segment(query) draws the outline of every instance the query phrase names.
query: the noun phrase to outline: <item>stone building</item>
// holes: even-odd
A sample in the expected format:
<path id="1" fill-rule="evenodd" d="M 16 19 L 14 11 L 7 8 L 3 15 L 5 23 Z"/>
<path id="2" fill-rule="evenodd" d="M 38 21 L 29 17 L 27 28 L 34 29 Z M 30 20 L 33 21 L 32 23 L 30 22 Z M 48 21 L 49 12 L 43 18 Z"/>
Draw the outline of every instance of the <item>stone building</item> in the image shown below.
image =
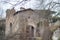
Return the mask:
<path id="1" fill-rule="evenodd" d="M 5 35 L 6 37 L 10 36 L 10 39 L 9 40 L 25 40 L 26 39 L 26 40 L 29 40 L 30 39 L 30 40 L 35 40 L 33 38 L 36 38 L 36 37 L 42 37 L 43 38 L 45 37 L 45 38 L 48 38 L 48 39 L 45 39 L 45 40 L 49 40 L 50 37 L 48 36 L 46 37 L 47 34 L 49 35 L 48 33 L 49 33 L 50 30 L 49 30 L 49 22 L 48 22 L 51 16 L 50 14 L 54 13 L 54 11 L 49 11 L 49 10 L 32 10 L 32 9 L 24 9 L 16 12 L 14 9 L 9 9 L 6 11 L 6 32 L 5 32 Z M 45 31 L 45 30 L 47 30 Z M 46 33 L 47 33 L 47 34 Z M 46 35 L 45 34 L 46 34 Z M 44 36 L 45 35 L 45 36 Z M 44 39 L 43 39 L 44 40 Z"/>

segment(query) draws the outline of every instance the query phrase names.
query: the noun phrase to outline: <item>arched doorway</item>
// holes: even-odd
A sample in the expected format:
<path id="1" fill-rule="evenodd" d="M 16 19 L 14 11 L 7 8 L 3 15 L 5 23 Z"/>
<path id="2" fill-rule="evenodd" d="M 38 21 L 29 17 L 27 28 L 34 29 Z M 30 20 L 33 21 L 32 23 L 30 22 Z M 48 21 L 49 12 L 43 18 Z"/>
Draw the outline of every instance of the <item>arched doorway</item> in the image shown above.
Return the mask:
<path id="1" fill-rule="evenodd" d="M 34 27 L 30 25 L 29 24 L 26 28 L 26 36 L 30 38 L 33 37 L 34 37 Z"/>
<path id="2" fill-rule="evenodd" d="M 31 37 L 34 37 L 34 28 L 35 27 L 31 26 Z"/>

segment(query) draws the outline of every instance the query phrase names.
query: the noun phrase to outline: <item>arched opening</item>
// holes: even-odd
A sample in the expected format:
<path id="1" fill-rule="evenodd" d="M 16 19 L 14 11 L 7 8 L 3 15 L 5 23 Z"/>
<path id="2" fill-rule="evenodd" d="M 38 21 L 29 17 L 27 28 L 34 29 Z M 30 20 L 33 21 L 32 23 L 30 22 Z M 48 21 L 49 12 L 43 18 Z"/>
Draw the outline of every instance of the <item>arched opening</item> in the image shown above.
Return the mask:
<path id="1" fill-rule="evenodd" d="M 26 28 L 26 33 L 27 35 L 25 36 L 30 37 L 34 37 L 34 27 L 30 25 L 29 24 Z"/>
<path id="2" fill-rule="evenodd" d="M 10 23 L 10 35 L 12 32 L 12 23 Z"/>
<path id="3" fill-rule="evenodd" d="M 34 28 L 35 27 L 31 26 L 31 37 L 34 37 Z"/>

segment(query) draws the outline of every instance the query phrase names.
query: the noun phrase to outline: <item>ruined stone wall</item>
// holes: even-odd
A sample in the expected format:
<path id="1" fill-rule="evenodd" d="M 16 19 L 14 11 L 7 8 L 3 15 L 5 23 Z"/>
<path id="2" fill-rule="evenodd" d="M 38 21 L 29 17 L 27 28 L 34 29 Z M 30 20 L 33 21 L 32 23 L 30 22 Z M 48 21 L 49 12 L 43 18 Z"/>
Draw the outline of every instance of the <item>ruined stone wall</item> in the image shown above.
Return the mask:
<path id="1" fill-rule="evenodd" d="M 49 35 L 47 37 L 46 36 L 48 34 L 45 33 L 50 33 L 48 32 L 50 31 L 48 27 L 49 26 L 48 23 L 49 25 L 48 21 L 48 17 L 46 17 L 48 14 L 49 12 L 44 11 L 40 11 L 28 10 L 27 11 L 17 12 L 16 15 L 14 15 L 12 14 L 16 12 L 14 11 L 12 12 L 11 10 L 7 12 L 6 23 L 6 35 L 11 34 L 12 35 L 12 39 L 11 40 L 15 39 L 16 37 L 16 40 L 19 39 L 23 40 L 27 37 L 27 33 L 26 31 L 27 29 L 25 28 L 32 26 L 34 29 L 34 35 L 33 33 L 34 37 L 41 37 L 45 38 L 45 37 L 48 38 L 50 37 L 48 37 Z M 10 23 L 12 23 L 12 30 L 10 30 Z M 37 24 L 40 22 L 39 27 Z M 12 31 L 12 33 L 9 32 Z M 45 36 L 44 34 L 44 33 L 46 34 Z M 32 35 L 30 34 L 28 34 L 28 35 Z M 45 40 L 49 40 L 47 39 L 45 39 Z M 29 32 L 31 32 L 30 30 Z M 9 16 L 8 17 L 8 15 L 9 15 Z M 29 29 L 28 28 L 28 30 L 29 30 Z M 38 32 L 38 30 L 39 30 L 39 31 Z M 14 35 L 14 36 L 13 37 L 13 35 Z M 21 38 L 22 38 L 23 39 L 21 39 Z M 47 15 L 46 15 L 46 14 L 47 14 Z M 43 39 L 43 40 L 44 40 L 44 39 Z"/>
<path id="2" fill-rule="evenodd" d="M 30 25 L 34 27 L 34 35 L 35 37 L 37 36 L 38 37 L 37 34 L 39 35 L 38 32 L 37 32 L 38 26 L 37 25 L 39 22 L 42 22 L 42 26 L 39 24 L 40 25 L 40 28 L 39 31 L 41 33 L 40 36 L 41 36 L 41 34 L 43 35 L 43 33 L 42 32 L 44 32 L 45 28 L 47 28 L 48 27 L 48 20 L 42 17 L 40 17 L 40 14 L 38 12 L 35 12 L 35 11 L 25 11 L 25 12 L 22 12 L 19 14 L 20 15 L 20 19 L 19 20 L 20 20 L 20 24 L 22 24 L 20 25 L 23 29 L 25 29 L 25 26 L 23 24 L 25 24 L 27 28 L 28 25 Z M 26 20 L 26 22 L 24 23 L 24 20 Z M 28 23 L 26 24 L 26 22 Z M 22 18 L 24 18 L 22 19 Z M 21 25 L 22 25 L 22 26 Z"/>
<path id="3" fill-rule="evenodd" d="M 6 28 L 5 35 L 8 36 L 6 35 L 10 34 L 10 23 L 12 25 L 14 21 L 13 13 L 15 13 L 15 10 L 13 9 L 8 9 L 6 12 Z"/>
<path id="4" fill-rule="evenodd" d="M 32 11 L 29 10 L 29 11 L 22 12 L 18 14 L 19 15 L 19 19 L 20 21 L 19 24 L 20 24 L 20 29 L 21 29 L 21 32 L 20 32 L 22 34 L 21 37 L 24 36 L 22 39 L 23 39 L 27 37 L 27 35 L 32 35 L 32 34 L 28 34 L 27 31 L 26 31 L 27 29 L 26 29 L 27 27 L 32 26 L 34 27 L 34 34 L 33 35 L 36 36 L 35 32 L 36 33 L 37 22 L 39 21 L 39 16 Z M 30 30 L 28 29 L 28 30 Z M 28 40 L 28 39 L 27 40 Z"/>

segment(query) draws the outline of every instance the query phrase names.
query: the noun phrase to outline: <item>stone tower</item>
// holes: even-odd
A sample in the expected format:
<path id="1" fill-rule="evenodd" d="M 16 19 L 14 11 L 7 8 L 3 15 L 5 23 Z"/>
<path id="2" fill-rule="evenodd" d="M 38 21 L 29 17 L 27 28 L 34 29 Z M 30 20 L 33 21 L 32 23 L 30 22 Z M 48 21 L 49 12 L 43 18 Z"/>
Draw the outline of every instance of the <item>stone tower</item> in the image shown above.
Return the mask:
<path id="1" fill-rule="evenodd" d="M 6 14 L 6 33 L 5 31 L 6 36 L 9 34 L 12 29 L 12 25 L 14 21 L 13 13 L 14 14 L 16 12 L 14 8 L 12 9 L 7 9 Z M 10 28 L 11 28 L 11 29 L 10 30 Z"/>

